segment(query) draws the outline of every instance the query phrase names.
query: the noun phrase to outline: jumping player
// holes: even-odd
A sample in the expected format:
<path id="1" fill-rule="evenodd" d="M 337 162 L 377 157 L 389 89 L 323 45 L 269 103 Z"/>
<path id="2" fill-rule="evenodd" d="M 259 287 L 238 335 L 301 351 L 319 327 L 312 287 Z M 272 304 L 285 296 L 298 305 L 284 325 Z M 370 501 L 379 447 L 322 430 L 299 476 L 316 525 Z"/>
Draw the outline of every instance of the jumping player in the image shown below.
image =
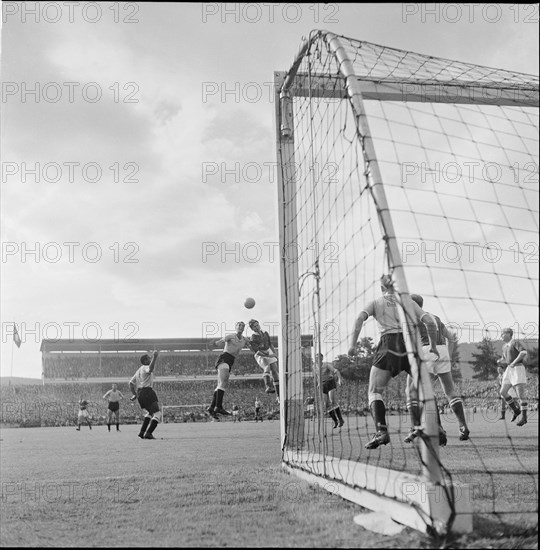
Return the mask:
<path id="1" fill-rule="evenodd" d="M 510 328 L 505 328 L 502 333 L 503 345 L 501 358 L 496 362 L 502 366 L 507 366 L 501 381 L 500 395 L 506 402 L 513 412 L 512 423 L 521 414 L 521 419 L 516 426 L 523 426 L 528 422 L 527 418 L 528 404 L 526 398 L 526 390 L 527 378 L 525 366 L 523 364 L 523 360 L 527 356 L 527 352 L 519 340 L 513 338 L 513 330 Z M 519 404 L 509 394 L 510 387 L 513 387 L 519 400 Z"/>
<path id="2" fill-rule="evenodd" d="M 231 369 L 236 357 L 244 347 L 250 347 L 250 340 L 242 334 L 245 328 L 245 323 L 240 321 L 235 324 L 236 333 L 227 335 L 213 343 L 213 346 L 224 345 L 224 351 L 218 358 L 215 366 L 217 370 L 218 383 L 213 395 L 211 405 L 207 408 L 207 412 L 214 418 L 218 418 L 217 414 L 228 415 L 232 414 L 223 408 L 223 400 L 225 391 L 228 386 Z"/>
<path id="3" fill-rule="evenodd" d="M 90 420 L 90 417 L 87 409 L 88 405 L 88 401 L 82 398 L 82 394 L 80 395 L 79 404 L 78 421 L 76 430 L 79 431 L 83 420 L 84 419 L 89 427 L 91 431 L 92 427 Z"/>
<path id="4" fill-rule="evenodd" d="M 263 377 L 266 393 L 276 393 L 279 400 L 279 380 L 278 361 L 276 351 L 272 345 L 269 333 L 262 330 L 258 321 L 252 318 L 249 322 L 249 326 L 254 333 L 250 340 L 250 347 L 255 353 L 254 357 L 258 364 L 263 369 Z"/>
<path id="5" fill-rule="evenodd" d="M 430 314 L 435 320 L 437 324 L 437 347 L 440 357 L 436 361 L 430 353 L 430 343 L 426 328 L 422 322 L 419 327 L 423 349 L 423 354 L 426 367 L 433 384 L 438 377 L 450 405 L 458 420 L 460 432 L 459 440 L 464 441 L 469 439 L 470 432 L 467 426 L 462 398 L 455 393 L 453 378 L 451 371 L 451 358 L 458 343 L 457 335 L 452 331 L 434 314 Z M 406 392 L 407 398 L 407 407 L 410 411 L 412 423 L 420 418 L 420 414 L 418 401 L 412 400 L 410 396 L 411 385 L 413 381 L 410 375 L 407 380 Z M 413 424 L 409 433 L 404 441 L 410 444 L 420 433 L 421 427 Z M 437 410 L 439 425 L 439 442 L 441 446 L 446 445 L 447 439 L 446 434 L 441 425 L 438 405 Z M 422 308 L 424 301 L 422 296 L 413 293 L 410 298 Z"/>
<path id="6" fill-rule="evenodd" d="M 383 295 L 367 304 L 357 318 L 350 342 L 348 354 L 352 356 L 356 355 L 356 344 L 364 323 L 372 315 L 377 322 L 381 337 L 377 347 L 370 373 L 368 395 L 369 404 L 376 429 L 376 433 L 366 445 L 366 449 L 373 449 L 389 443 L 390 439 L 386 422 L 386 411 L 382 395 L 391 378 L 397 376 L 402 370 L 410 374 L 410 367 L 403 335 L 403 329 L 398 310 L 398 305 L 390 275 L 382 275 L 381 280 L 381 291 Z M 422 310 L 415 302 L 410 301 L 415 318 L 411 320 L 416 324 L 425 323 L 427 329 L 430 345 L 430 350 L 438 359 L 439 355 L 437 348 L 437 325 L 433 317 Z M 417 399 L 416 388 L 411 386 L 412 399 Z"/>
<path id="7" fill-rule="evenodd" d="M 131 401 L 137 400 L 141 408 L 146 411 L 140 431 L 138 435 L 141 439 L 155 439 L 153 433 L 162 417 L 157 396 L 153 388 L 154 378 L 154 370 L 159 352 L 155 350 L 152 357 L 148 354 L 142 355 L 140 360 L 141 365 L 129 382 L 129 386 L 132 393 Z"/>
<path id="8" fill-rule="evenodd" d="M 112 388 L 103 396 L 103 399 L 108 400 L 107 421 L 107 425 L 109 433 L 110 431 L 113 414 L 114 414 L 116 421 L 116 430 L 120 432 L 119 425 L 119 402 L 123 397 L 122 393 L 117 390 L 117 384 L 112 384 Z"/>

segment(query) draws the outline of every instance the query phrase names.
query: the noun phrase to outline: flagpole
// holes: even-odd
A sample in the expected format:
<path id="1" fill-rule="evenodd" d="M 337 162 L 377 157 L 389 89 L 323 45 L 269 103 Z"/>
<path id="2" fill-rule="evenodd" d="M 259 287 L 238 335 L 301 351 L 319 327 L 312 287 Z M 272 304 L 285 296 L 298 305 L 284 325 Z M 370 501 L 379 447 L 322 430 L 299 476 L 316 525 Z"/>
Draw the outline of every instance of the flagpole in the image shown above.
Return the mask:
<path id="1" fill-rule="evenodd" d="M 12 384 L 13 380 L 12 381 L 13 375 L 13 365 L 14 347 L 14 340 L 12 339 L 11 358 L 10 377 L 10 385 Z"/>

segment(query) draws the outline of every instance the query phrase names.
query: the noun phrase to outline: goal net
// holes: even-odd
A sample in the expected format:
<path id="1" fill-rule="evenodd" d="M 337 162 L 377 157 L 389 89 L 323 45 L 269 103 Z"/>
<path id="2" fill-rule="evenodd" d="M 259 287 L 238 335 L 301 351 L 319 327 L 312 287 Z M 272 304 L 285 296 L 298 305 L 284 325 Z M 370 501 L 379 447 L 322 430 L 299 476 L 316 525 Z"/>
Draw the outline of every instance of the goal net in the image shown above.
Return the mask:
<path id="1" fill-rule="evenodd" d="M 475 409 L 476 421 L 469 419 L 470 439 L 461 442 L 458 421 L 451 408 L 440 420 L 448 435 L 448 446 L 440 448 L 437 408 L 450 402 L 438 382 L 431 386 L 410 294 L 422 295 L 424 310 L 438 316 L 465 343 L 500 342 L 502 327 L 512 327 L 515 339 L 537 340 L 538 269 L 538 77 L 398 50 L 314 30 L 302 45 L 289 71 L 275 73 L 280 245 L 282 331 L 280 357 L 283 400 L 281 413 L 283 464 L 290 471 L 373 510 L 386 511 L 397 521 L 426 532 L 470 531 L 473 512 L 496 514 L 532 513 L 531 505 L 507 497 L 510 484 L 523 483 L 537 497 L 536 439 L 531 435 L 522 448 L 515 438 L 528 434 L 529 426 L 516 427 Z M 393 378 L 383 392 L 391 443 L 372 450 L 364 448 L 375 431 L 368 403 L 369 374 L 381 333 L 372 316 L 363 325 L 354 355 L 348 353 L 356 320 L 370 302 L 381 296 L 380 276 L 390 275 L 400 315 L 413 384 L 419 388 L 423 431 L 412 443 L 404 443 L 412 424 L 406 408 L 406 373 Z M 317 354 L 340 371 L 344 383 L 335 390 L 344 426 L 335 429 L 327 397 L 318 381 L 321 365 Z M 456 352 L 450 360 L 457 384 L 452 398 L 464 396 L 465 416 L 473 414 L 457 376 L 471 379 L 471 365 Z M 489 392 L 498 403 L 497 370 L 495 362 L 488 373 L 472 381 L 473 392 Z M 537 378 L 529 381 L 529 402 L 537 401 Z M 299 334 L 313 334 L 313 348 L 302 348 Z M 489 445 L 504 453 L 499 464 Z"/>

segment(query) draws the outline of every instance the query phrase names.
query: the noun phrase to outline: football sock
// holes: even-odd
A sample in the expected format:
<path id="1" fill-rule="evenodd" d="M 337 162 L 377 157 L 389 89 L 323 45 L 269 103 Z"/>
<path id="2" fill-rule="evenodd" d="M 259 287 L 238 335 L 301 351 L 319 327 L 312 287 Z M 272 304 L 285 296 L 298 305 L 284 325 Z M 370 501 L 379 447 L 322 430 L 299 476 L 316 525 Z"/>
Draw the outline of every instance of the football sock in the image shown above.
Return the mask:
<path id="1" fill-rule="evenodd" d="M 337 419 L 335 410 L 330 410 L 329 413 L 330 417 L 331 417 L 335 424 L 336 425 L 338 424 L 338 420 Z"/>
<path id="2" fill-rule="evenodd" d="M 335 413 L 339 421 L 342 423 L 344 422 L 343 419 L 340 409 L 339 405 L 335 410 Z"/>
<path id="3" fill-rule="evenodd" d="M 466 422 L 464 409 L 462 400 L 460 397 L 456 397 L 449 401 L 450 406 L 454 412 L 458 420 L 460 426 L 466 426 Z"/>
<path id="4" fill-rule="evenodd" d="M 504 398 L 507 404 L 514 412 L 518 412 L 520 409 L 520 408 L 516 401 L 510 396 Z"/>
<path id="5" fill-rule="evenodd" d="M 158 422 L 157 420 L 153 418 L 150 423 L 150 424 L 146 433 L 148 434 L 152 434 L 158 424 Z"/>
<path id="6" fill-rule="evenodd" d="M 150 417 L 146 416 L 145 416 L 143 420 L 142 427 L 141 425 L 140 435 L 144 435 L 145 432 L 150 422 Z"/>
<path id="7" fill-rule="evenodd" d="M 213 396 L 212 402 L 210 406 L 210 408 L 212 411 L 215 407 L 216 405 L 217 395 L 217 391 L 219 390 L 215 390 Z"/>
<path id="8" fill-rule="evenodd" d="M 417 427 L 421 425 L 420 415 L 420 411 L 418 401 L 409 401 L 407 404 L 407 409 L 410 415 L 411 427 Z"/>
<path id="9" fill-rule="evenodd" d="M 219 410 L 219 408 L 223 408 L 223 404 L 224 390 L 218 389 L 216 393 L 217 393 L 216 404 L 216 406 Z"/>
<path id="10" fill-rule="evenodd" d="M 383 400 L 374 400 L 370 405 L 371 414 L 374 421 L 375 425 L 377 431 L 386 431 L 387 429 L 385 417 L 385 406 Z"/>

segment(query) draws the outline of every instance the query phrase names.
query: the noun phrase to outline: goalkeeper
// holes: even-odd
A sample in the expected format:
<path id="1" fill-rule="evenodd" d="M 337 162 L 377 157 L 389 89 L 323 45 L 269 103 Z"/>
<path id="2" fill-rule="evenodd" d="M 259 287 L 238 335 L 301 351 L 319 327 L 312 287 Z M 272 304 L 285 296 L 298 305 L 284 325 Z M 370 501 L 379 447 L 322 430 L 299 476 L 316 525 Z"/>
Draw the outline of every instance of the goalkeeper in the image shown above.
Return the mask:
<path id="1" fill-rule="evenodd" d="M 255 359 L 260 367 L 263 369 L 263 377 L 266 393 L 276 393 L 279 401 L 279 380 L 278 361 L 276 351 L 272 345 L 269 333 L 262 330 L 258 321 L 252 318 L 249 322 L 249 327 L 254 333 L 250 340 L 250 347 L 255 353 Z"/>

